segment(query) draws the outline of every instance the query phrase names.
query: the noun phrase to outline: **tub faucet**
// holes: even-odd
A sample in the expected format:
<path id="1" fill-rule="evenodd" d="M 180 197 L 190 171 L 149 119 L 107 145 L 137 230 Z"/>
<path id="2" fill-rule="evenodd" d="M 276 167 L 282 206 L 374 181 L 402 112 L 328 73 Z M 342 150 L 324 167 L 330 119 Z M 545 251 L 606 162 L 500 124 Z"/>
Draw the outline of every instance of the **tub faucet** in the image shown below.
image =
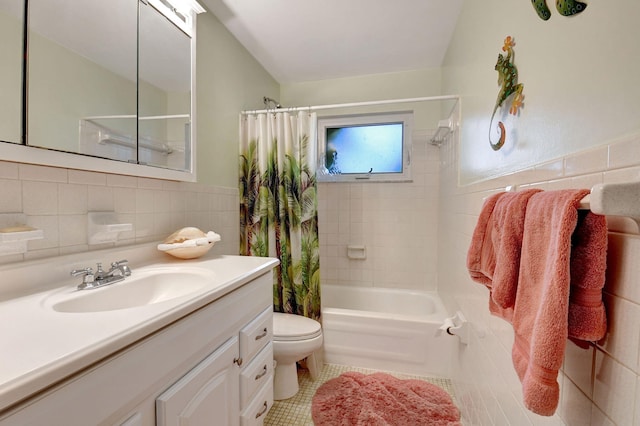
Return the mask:
<path id="1" fill-rule="evenodd" d="M 91 267 L 71 271 L 71 276 L 83 276 L 83 282 L 77 286 L 78 290 L 92 289 L 97 288 L 122 281 L 127 277 L 131 275 L 131 269 L 129 268 L 127 260 L 122 260 L 111 263 L 111 268 L 107 271 L 103 270 L 102 263 L 98 262 L 94 273 Z"/>

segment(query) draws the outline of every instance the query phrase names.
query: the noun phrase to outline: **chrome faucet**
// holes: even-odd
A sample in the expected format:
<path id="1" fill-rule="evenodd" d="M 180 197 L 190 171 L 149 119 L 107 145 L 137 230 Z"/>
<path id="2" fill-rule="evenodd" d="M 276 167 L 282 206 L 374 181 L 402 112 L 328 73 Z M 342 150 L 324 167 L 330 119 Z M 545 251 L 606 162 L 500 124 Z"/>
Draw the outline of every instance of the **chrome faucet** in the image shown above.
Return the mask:
<path id="1" fill-rule="evenodd" d="M 111 267 L 108 271 L 104 271 L 101 263 L 97 263 L 95 274 L 91 267 L 70 271 L 71 276 L 83 276 L 83 282 L 77 286 L 77 290 L 93 289 L 119 282 L 131 275 L 131 269 L 129 268 L 127 260 L 122 260 L 111 263 Z"/>

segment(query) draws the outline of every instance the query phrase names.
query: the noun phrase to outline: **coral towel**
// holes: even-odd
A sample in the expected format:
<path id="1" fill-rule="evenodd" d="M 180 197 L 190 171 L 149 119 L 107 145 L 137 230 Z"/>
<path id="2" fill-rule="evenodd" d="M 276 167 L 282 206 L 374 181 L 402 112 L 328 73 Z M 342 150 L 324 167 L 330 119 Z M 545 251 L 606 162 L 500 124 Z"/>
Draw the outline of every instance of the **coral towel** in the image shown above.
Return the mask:
<path id="1" fill-rule="evenodd" d="M 568 318 L 568 334 L 570 338 L 586 341 L 596 341 L 602 339 L 605 335 L 607 328 L 606 312 L 602 299 L 602 289 L 605 282 L 608 235 L 606 217 L 587 211 L 580 211 L 577 225 L 572 237 L 572 247 L 570 265 L 571 278 L 570 285 L 570 296 Z"/>
<path id="2" fill-rule="evenodd" d="M 602 299 L 606 262 L 607 230 L 605 217 L 588 212 L 577 212 L 578 203 L 590 190 L 563 190 L 532 193 L 527 198 L 522 230 L 518 230 L 513 221 L 511 232 L 521 232 L 522 240 L 516 284 L 510 281 L 502 293 L 497 293 L 495 273 L 489 286 L 486 279 L 478 279 L 478 271 L 472 266 L 485 263 L 477 255 L 483 256 L 492 250 L 478 248 L 479 244 L 486 244 L 487 231 L 478 231 L 478 227 L 486 229 L 489 222 L 500 222 L 495 214 L 499 203 L 506 195 L 498 196 L 491 212 L 486 212 L 487 202 L 483 208 L 469 251 L 467 262 L 471 278 L 491 288 L 490 308 L 492 313 L 512 322 L 515 334 L 512 355 L 514 366 L 523 386 L 523 397 L 526 408 L 540 415 L 552 415 L 556 410 L 559 398 L 557 374 L 562 363 L 567 337 L 583 340 L 599 340 L 606 333 L 606 317 Z M 496 257 L 495 271 L 500 268 L 501 257 Z M 494 252 L 498 245 L 492 240 Z M 510 297 L 515 290 L 515 301 Z"/>
<path id="3" fill-rule="evenodd" d="M 519 271 L 526 207 L 529 200 L 540 189 L 530 189 L 517 192 L 504 192 L 492 195 L 485 202 L 472 238 L 472 242 L 467 257 L 467 267 L 472 278 L 490 289 L 491 295 L 489 304 L 491 312 L 508 319 L 515 302 L 516 293 Z"/>

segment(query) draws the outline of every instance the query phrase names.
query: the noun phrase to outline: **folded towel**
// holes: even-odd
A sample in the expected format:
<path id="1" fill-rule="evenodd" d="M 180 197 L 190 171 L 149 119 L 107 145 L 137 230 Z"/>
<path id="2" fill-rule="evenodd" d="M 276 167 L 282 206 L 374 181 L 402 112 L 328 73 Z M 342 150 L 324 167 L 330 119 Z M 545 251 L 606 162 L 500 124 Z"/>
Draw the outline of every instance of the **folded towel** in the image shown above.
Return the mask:
<path id="1" fill-rule="evenodd" d="M 588 341 L 597 341 L 604 337 L 607 329 L 606 313 L 602 298 L 602 289 L 605 282 L 606 260 L 608 237 L 606 217 L 587 211 L 580 211 L 577 225 L 572 237 L 572 244 L 570 264 L 570 295 L 568 317 L 568 334 L 570 338 Z"/>
<path id="2" fill-rule="evenodd" d="M 490 307 L 491 311 L 508 319 L 510 315 L 508 310 L 514 307 L 518 280 L 525 216 L 528 200 L 541 189 L 529 189 L 517 192 L 507 192 L 495 194 L 486 200 L 482 210 L 472 238 L 472 242 L 467 257 L 467 267 L 473 280 L 486 285 L 491 290 Z"/>
<path id="3" fill-rule="evenodd" d="M 512 356 L 515 369 L 522 383 L 524 404 L 530 410 L 541 415 L 550 416 L 555 412 L 559 398 L 559 387 L 557 381 L 557 374 L 563 360 L 568 330 L 571 242 L 578 217 L 577 207 L 580 201 L 590 191 L 586 190 L 563 190 L 542 192 L 532 195 L 527 206 L 516 300 L 511 319 L 515 334 Z"/>
<path id="4" fill-rule="evenodd" d="M 491 289 L 494 269 L 496 264 L 495 250 L 492 240 L 492 232 L 494 228 L 492 214 L 498 199 L 503 196 L 506 192 L 500 192 L 487 197 L 484 202 L 473 233 L 471 243 L 467 255 L 467 268 L 472 279 L 477 282 L 483 284 Z"/>

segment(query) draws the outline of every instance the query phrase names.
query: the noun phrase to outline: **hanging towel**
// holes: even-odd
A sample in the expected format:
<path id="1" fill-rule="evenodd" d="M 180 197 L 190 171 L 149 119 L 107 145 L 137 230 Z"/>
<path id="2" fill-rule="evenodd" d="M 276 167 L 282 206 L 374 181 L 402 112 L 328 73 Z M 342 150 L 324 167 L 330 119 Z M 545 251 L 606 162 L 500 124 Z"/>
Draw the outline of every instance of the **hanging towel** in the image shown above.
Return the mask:
<path id="1" fill-rule="evenodd" d="M 503 196 L 506 192 L 500 192 L 490 196 L 485 200 L 474 231 L 470 247 L 467 254 L 467 267 L 470 275 L 473 280 L 484 285 L 491 290 L 494 269 L 496 264 L 495 248 L 493 244 L 492 234 L 494 227 L 492 214 L 498 199 Z"/>
<path id="2" fill-rule="evenodd" d="M 572 236 L 578 221 L 578 204 L 590 190 L 563 190 L 536 193 L 530 198 L 526 212 L 518 286 L 512 320 L 515 334 L 512 356 L 516 371 L 522 383 L 524 404 L 530 410 L 541 415 L 550 416 L 555 412 L 559 398 L 559 387 L 557 381 L 557 374 L 563 360 L 566 341 L 568 334 L 569 298 L 571 273 L 570 269 Z M 585 260 L 575 257 L 575 264 L 584 264 Z"/>
<path id="3" fill-rule="evenodd" d="M 597 341 L 604 337 L 607 329 L 606 313 L 602 298 L 602 289 L 605 283 L 606 261 L 608 235 L 606 217 L 587 211 L 580 211 L 577 225 L 572 237 L 572 244 L 570 264 L 570 295 L 568 317 L 568 336 L 573 339 L 588 341 Z"/>
<path id="4" fill-rule="evenodd" d="M 512 323 L 515 335 L 512 353 L 514 366 L 523 386 L 523 398 L 528 409 L 540 415 L 552 415 L 557 407 L 559 396 L 557 373 L 562 363 L 567 337 L 580 341 L 595 341 L 605 336 L 607 324 L 602 294 L 605 279 L 607 238 L 606 217 L 587 211 L 577 211 L 579 202 L 590 190 L 536 191 L 518 196 L 514 193 L 499 193 L 488 198 L 483 205 L 467 256 L 467 265 L 471 278 L 490 289 L 489 308 L 491 313 Z M 514 273 L 513 265 L 520 265 Z"/>
<path id="5" fill-rule="evenodd" d="M 489 288 L 491 294 L 489 304 L 491 312 L 508 320 L 510 319 L 515 300 L 518 281 L 525 216 L 527 204 L 530 198 L 542 190 L 536 189 L 529 189 L 517 192 L 505 192 L 492 195 L 485 202 L 475 229 L 467 256 L 467 265 L 471 278 Z"/>

